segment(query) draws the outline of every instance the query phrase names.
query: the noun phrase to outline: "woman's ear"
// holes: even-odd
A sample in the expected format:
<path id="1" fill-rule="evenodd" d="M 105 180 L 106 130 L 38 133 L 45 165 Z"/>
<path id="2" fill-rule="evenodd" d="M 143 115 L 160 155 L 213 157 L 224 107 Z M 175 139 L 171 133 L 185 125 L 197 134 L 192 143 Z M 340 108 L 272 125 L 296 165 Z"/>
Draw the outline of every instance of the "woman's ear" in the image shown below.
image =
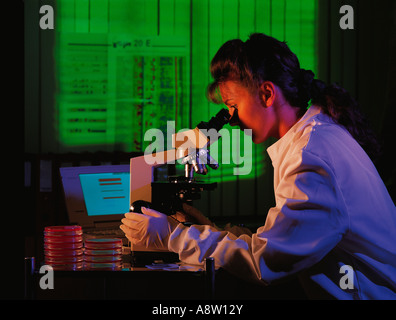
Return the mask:
<path id="1" fill-rule="evenodd" d="M 275 86 L 272 82 L 268 81 L 264 81 L 260 86 L 260 88 L 259 92 L 260 98 L 264 107 L 270 107 L 273 105 L 276 95 L 276 91 Z"/>

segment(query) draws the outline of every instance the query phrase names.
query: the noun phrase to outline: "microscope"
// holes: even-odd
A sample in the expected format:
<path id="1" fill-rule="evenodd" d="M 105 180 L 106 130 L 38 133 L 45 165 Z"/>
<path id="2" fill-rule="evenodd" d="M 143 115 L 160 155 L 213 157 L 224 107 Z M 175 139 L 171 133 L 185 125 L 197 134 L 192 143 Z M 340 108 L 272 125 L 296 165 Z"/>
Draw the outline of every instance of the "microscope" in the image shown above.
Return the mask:
<path id="1" fill-rule="evenodd" d="M 185 131 L 172 135 L 172 149 L 136 157 L 130 159 L 130 212 L 141 213 L 141 207 L 151 208 L 167 215 L 172 215 L 182 210 L 184 202 L 192 206 L 192 201 L 199 199 L 202 191 L 207 190 L 214 190 L 217 186 L 217 182 L 207 183 L 194 179 L 194 173 L 205 175 L 208 171 L 207 165 L 214 170 L 220 166 L 209 154 L 209 146 L 220 138 L 219 130 L 227 123 L 238 124 L 238 118 L 237 111 L 231 116 L 227 109 L 222 109 L 207 122 L 200 122 L 195 129 Z M 150 264 L 156 261 L 161 261 L 165 263 L 172 263 L 179 260 L 177 254 L 164 249 L 151 249 L 141 246 L 131 245 L 131 265 L 136 266 L 142 266 Z M 167 181 L 154 181 L 155 169 L 168 164 L 175 164 L 177 159 L 184 167 L 184 176 L 170 176 Z"/>
<path id="2" fill-rule="evenodd" d="M 209 183 L 198 181 L 194 178 L 194 173 L 205 175 L 208 172 L 207 165 L 212 169 L 216 169 L 220 166 L 209 154 L 209 146 L 221 137 L 218 132 L 226 124 L 230 122 L 231 116 L 227 109 L 222 109 L 213 117 L 207 122 L 200 122 L 195 129 L 179 132 L 172 136 L 172 149 L 153 154 L 132 158 L 130 161 L 130 211 L 133 212 L 141 213 L 141 207 L 148 207 L 168 215 L 173 215 L 178 211 L 182 211 L 183 203 L 192 205 L 192 201 L 200 199 L 200 193 L 205 190 L 214 190 L 217 186 L 217 182 Z M 184 176 L 172 176 L 168 177 L 168 181 L 154 181 L 154 169 L 160 166 L 171 163 L 174 164 L 176 160 L 180 163 L 184 165 Z"/>

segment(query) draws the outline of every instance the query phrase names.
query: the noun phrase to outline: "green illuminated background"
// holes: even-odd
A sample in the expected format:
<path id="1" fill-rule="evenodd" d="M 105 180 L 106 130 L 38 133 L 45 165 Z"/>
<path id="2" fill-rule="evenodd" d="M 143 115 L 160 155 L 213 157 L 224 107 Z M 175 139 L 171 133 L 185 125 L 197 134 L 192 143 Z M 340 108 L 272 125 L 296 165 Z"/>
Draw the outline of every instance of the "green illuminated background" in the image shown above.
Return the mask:
<path id="1" fill-rule="evenodd" d="M 56 75 L 58 86 L 56 95 L 57 127 L 59 142 L 64 150 L 73 150 L 76 146 L 91 150 L 144 151 L 149 142 L 143 142 L 144 132 L 150 128 L 161 128 L 165 133 L 167 120 L 176 120 L 176 131 L 182 128 L 192 128 L 202 120 L 207 120 L 221 108 L 207 101 L 205 95 L 206 86 L 210 81 L 209 66 L 211 59 L 222 44 L 229 39 L 240 38 L 245 40 L 251 32 L 263 32 L 286 41 L 300 59 L 302 67 L 316 71 L 315 34 L 316 1 L 311 0 L 276 1 L 266 0 L 199 0 L 195 1 L 179 0 L 57 0 L 56 61 Z M 234 164 L 223 164 L 218 171 L 211 171 L 208 178 L 224 184 L 211 197 L 225 195 L 226 201 L 222 200 L 222 211 L 235 206 L 238 199 L 232 196 L 235 192 L 242 191 L 254 182 L 260 191 L 260 178 L 269 166 L 266 151 L 268 144 L 253 146 L 252 156 L 243 154 L 243 144 L 240 155 L 252 162 L 250 175 L 233 176 Z M 217 146 L 220 156 L 222 148 L 231 151 L 229 146 L 223 146 L 221 140 Z M 247 206 L 247 211 L 253 210 L 252 206 Z M 268 185 L 262 185 L 261 189 L 267 189 Z"/>
<path id="2" fill-rule="evenodd" d="M 246 39 L 251 32 L 262 32 L 286 41 L 299 58 L 302 68 L 317 70 L 316 51 L 316 34 L 317 0 L 312 0 L 52 0 L 56 14 L 53 46 L 55 87 L 53 116 L 40 115 L 53 123 L 54 141 L 47 151 L 60 153 L 90 151 L 120 151 L 125 152 L 144 151 L 149 143 L 143 141 L 145 131 L 150 128 L 161 128 L 165 133 L 167 121 L 176 121 L 176 131 L 182 128 L 193 128 L 201 121 L 206 121 L 220 110 L 221 106 L 209 103 L 205 95 L 207 85 L 210 81 L 209 66 L 212 57 L 225 41 L 236 38 Z M 244 154 L 242 145 L 240 155 L 252 161 L 250 175 L 233 176 L 234 164 L 224 164 L 216 171 L 211 170 L 206 179 L 219 182 L 219 188 L 209 194 L 205 194 L 199 208 L 212 215 L 225 215 L 236 210 L 243 216 L 262 211 L 265 215 L 268 202 L 272 197 L 272 168 L 266 150 L 271 141 L 261 145 L 253 145 L 251 156 Z M 215 146 L 221 155 L 224 146 L 231 154 L 231 149 L 220 142 Z M 245 141 L 241 132 L 241 142 Z"/>

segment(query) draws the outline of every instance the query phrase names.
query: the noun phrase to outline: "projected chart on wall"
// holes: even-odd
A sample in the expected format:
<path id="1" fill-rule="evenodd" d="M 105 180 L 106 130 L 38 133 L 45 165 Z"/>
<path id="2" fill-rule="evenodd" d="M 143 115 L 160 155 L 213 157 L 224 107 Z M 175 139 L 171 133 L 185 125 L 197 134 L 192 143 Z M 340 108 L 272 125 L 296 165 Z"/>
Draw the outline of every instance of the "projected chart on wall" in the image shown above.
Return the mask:
<path id="1" fill-rule="evenodd" d="M 167 120 L 179 120 L 179 127 L 189 104 L 189 76 L 188 47 L 183 39 L 175 37 L 139 37 L 128 35 L 65 33 L 60 37 L 58 49 L 59 63 L 58 72 L 59 86 L 57 98 L 59 138 L 61 143 L 66 146 L 91 145 L 118 145 L 125 151 L 142 151 L 150 143 L 142 141 L 143 133 L 150 128 L 157 128 L 166 131 Z"/>

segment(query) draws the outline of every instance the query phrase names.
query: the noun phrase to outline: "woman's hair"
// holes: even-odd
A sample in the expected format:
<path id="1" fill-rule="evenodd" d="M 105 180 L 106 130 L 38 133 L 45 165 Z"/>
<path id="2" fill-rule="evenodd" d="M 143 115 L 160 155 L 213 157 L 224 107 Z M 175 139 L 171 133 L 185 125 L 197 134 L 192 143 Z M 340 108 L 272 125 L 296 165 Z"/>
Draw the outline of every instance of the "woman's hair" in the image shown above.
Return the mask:
<path id="1" fill-rule="evenodd" d="M 280 87 L 284 96 L 291 105 L 299 108 L 299 116 L 303 115 L 310 104 L 321 106 L 324 112 L 340 125 L 344 126 L 370 157 L 374 161 L 379 155 L 379 145 L 373 132 L 361 112 L 357 103 L 346 90 L 335 84 L 327 85 L 322 81 L 314 78 L 314 73 L 310 70 L 301 69 L 298 58 L 289 48 L 285 42 L 279 41 L 272 37 L 258 33 L 253 33 L 246 42 L 237 39 L 228 41 L 220 48 L 212 60 L 210 70 L 212 76 L 214 80 L 208 87 L 208 98 L 215 103 L 222 103 L 219 96 L 218 87 L 220 83 L 229 80 L 237 81 L 254 94 L 260 88 L 260 84 L 265 81 L 270 81 Z"/>

